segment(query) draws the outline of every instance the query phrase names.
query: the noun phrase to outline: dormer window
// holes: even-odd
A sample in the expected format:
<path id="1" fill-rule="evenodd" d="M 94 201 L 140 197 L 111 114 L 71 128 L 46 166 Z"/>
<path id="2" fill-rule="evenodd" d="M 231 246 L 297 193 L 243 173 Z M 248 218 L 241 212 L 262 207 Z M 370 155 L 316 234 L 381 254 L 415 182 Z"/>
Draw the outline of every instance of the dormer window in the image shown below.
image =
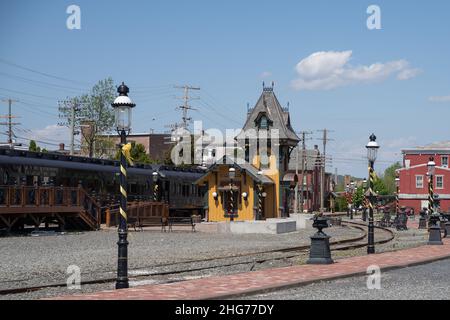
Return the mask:
<path id="1" fill-rule="evenodd" d="M 268 129 L 268 120 L 266 116 L 262 116 L 260 120 L 259 128 L 262 129 Z"/>
<path id="2" fill-rule="evenodd" d="M 271 120 L 267 117 L 266 113 L 263 112 L 262 114 L 261 112 L 255 120 L 255 124 L 259 130 L 268 130 L 271 125 L 273 124 Z"/>

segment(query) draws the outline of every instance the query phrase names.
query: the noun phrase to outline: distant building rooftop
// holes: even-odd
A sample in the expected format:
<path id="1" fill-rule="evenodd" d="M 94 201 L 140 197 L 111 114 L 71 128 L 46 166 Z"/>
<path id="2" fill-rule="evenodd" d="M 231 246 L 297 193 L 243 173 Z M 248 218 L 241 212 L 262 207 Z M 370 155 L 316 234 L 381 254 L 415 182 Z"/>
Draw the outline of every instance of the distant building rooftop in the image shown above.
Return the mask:
<path id="1" fill-rule="evenodd" d="M 442 152 L 446 153 L 450 152 L 450 141 L 444 141 L 440 142 L 437 142 L 429 144 L 428 145 L 415 147 L 402 150 L 403 153 L 406 154 L 428 153 L 430 152 L 434 153 L 438 153 Z"/>

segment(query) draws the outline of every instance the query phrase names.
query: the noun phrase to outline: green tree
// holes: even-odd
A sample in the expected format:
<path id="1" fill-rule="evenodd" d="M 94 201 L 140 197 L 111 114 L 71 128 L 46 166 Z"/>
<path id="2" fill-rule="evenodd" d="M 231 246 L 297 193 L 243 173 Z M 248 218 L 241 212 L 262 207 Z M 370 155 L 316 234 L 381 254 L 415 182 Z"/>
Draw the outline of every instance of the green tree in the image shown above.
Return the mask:
<path id="1" fill-rule="evenodd" d="M 101 80 L 95 84 L 89 93 L 70 98 L 60 104 L 62 114 L 68 121 L 70 127 L 71 121 L 72 106 L 77 106 L 74 124 L 77 127 L 81 126 L 82 141 L 83 147 L 86 150 L 90 157 L 94 157 L 94 151 L 95 144 L 98 139 L 98 135 L 110 131 L 114 121 L 114 114 L 111 105 L 115 97 L 116 88 L 111 77 Z"/>
<path id="2" fill-rule="evenodd" d="M 383 180 L 385 188 L 386 191 L 388 195 L 392 195 L 395 194 L 396 190 L 395 180 L 396 176 L 396 170 L 400 169 L 401 167 L 400 163 L 398 162 L 397 162 L 386 169 L 383 176 Z"/>
<path id="3" fill-rule="evenodd" d="M 355 207 L 359 207 L 363 203 L 364 199 L 364 191 L 363 187 L 358 187 L 354 193 L 353 196 L 353 203 Z"/>
<path id="4" fill-rule="evenodd" d="M 337 212 L 345 212 L 347 210 L 348 204 L 348 203 L 345 197 L 341 196 L 336 199 L 335 210 Z"/>
<path id="5" fill-rule="evenodd" d="M 30 140 L 29 147 L 29 151 L 36 152 L 40 152 L 41 150 L 41 148 L 37 146 L 36 141 L 34 140 Z"/>
<path id="6" fill-rule="evenodd" d="M 130 153 L 133 160 L 133 162 L 140 163 L 149 164 L 154 162 L 149 156 L 146 151 L 145 147 L 141 144 L 136 144 L 135 142 L 131 142 L 132 147 Z M 116 154 L 115 159 L 118 160 L 120 159 L 120 152 L 119 150 Z"/>

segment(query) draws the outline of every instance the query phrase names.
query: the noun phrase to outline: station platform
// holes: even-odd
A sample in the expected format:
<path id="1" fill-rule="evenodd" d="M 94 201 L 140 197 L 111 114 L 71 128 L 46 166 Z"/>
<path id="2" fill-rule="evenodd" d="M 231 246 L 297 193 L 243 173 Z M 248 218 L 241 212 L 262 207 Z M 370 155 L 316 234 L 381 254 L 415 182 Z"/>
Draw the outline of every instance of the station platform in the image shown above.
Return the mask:
<path id="1" fill-rule="evenodd" d="M 309 284 L 318 281 L 322 281 L 361 275 L 367 275 L 368 266 L 378 266 L 383 271 L 422 264 L 440 260 L 450 258 L 450 239 L 443 239 L 444 245 L 438 246 L 424 246 L 397 251 L 381 253 L 368 256 L 362 256 L 340 259 L 331 265 L 303 265 L 280 268 L 223 276 L 218 276 L 166 284 L 137 286 L 129 289 L 104 291 L 95 293 L 51 298 L 51 300 L 193 300 L 222 299 L 277 290 Z"/>

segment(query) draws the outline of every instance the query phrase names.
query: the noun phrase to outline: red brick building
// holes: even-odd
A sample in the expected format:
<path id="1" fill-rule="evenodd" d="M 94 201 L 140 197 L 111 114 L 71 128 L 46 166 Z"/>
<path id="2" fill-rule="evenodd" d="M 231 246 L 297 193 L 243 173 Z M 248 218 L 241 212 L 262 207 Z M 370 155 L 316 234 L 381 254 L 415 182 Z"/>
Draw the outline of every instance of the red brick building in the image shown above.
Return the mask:
<path id="1" fill-rule="evenodd" d="M 421 209 L 428 206 L 428 189 L 427 164 L 430 157 L 434 157 L 436 165 L 434 180 L 434 193 L 439 195 L 441 210 L 447 212 L 450 208 L 450 171 L 449 167 L 450 149 L 450 141 L 432 144 L 426 146 L 413 149 L 403 150 L 403 168 L 398 170 L 400 181 L 399 198 L 400 202 L 400 206 L 406 206 L 414 208 L 417 214 Z"/>

